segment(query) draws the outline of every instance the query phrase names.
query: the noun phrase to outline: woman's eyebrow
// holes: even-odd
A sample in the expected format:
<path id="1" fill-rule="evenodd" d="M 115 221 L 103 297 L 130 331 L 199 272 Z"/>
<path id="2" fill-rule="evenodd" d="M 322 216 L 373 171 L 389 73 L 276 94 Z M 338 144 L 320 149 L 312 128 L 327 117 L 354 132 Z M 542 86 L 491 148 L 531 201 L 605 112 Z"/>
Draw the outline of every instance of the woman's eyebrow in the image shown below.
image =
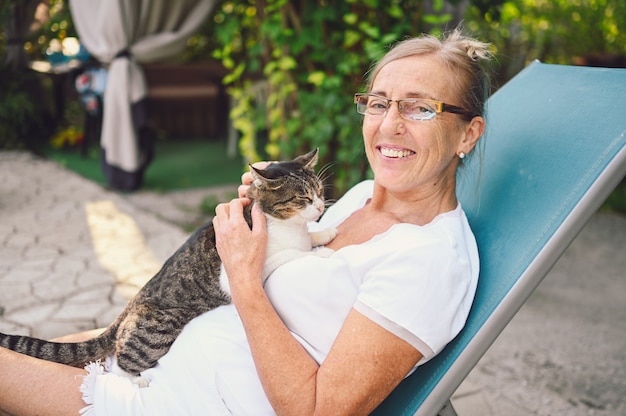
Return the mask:
<path id="1" fill-rule="evenodd" d="M 430 99 L 434 100 L 435 98 L 430 95 L 423 92 L 413 91 L 415 92 L 409 92 L 399 99 L 411 98 L 415 98 Z M 378 95 L 379 96 L 388 98 L 386 93 L 382 91 L 371 91 L 370 94 Z"/>
<path id="2" fill-rule="evenodd" d="M 427 93 L 421 92 L 414 91 L 416 92 L 410 92 L 406 94 L 406 98 L 413 98 L 432 99 L 436 99 L 431 95 Z"/>

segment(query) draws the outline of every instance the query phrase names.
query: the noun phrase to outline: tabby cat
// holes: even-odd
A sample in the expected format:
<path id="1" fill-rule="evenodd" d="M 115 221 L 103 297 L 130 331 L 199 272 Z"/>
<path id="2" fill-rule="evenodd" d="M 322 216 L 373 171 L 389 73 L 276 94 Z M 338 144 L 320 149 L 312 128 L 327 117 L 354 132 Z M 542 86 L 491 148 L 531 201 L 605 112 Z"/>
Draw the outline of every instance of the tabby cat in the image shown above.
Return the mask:
<path id="1" fill-rule="evenodd" d="M 76 343 L 57 343 L 24 336 L 0 334 L 0 346 L 32 356 L 60 363 L 79 366 L 111 355 L 115 356 L 113 371 L 131 378 L 137 385 L 146 386 L 148 381 L 139 373 L 154 366 L 168 350 L 185 325 L 192 319 L 207 311 L 230 302 L 227 278 L 215 246 L 215 235 L 212 223 L 208 222 L 193 233 L 185 243 L 166 261 L 161 269 L 137 294 L 118 317 L 100 336 L 88 341 Z M 332 240 L 336 234 L 336 229 L 329 229 L 316 233 L 307 233 L 307 222 L 316 221 L 324 210 L 323 185 L 314 170 L 318 158 L 316 149 L 291 161 L 272 163 L 264 169 L 251 169 L 254 180 L 247 194 L 264 212 L 267 219 L 268 241 L 267 256 L 263 274 L 263 280 L 278 266 Z M 251 225 L 250 206 L 244 211 L 247 222 Z"/>

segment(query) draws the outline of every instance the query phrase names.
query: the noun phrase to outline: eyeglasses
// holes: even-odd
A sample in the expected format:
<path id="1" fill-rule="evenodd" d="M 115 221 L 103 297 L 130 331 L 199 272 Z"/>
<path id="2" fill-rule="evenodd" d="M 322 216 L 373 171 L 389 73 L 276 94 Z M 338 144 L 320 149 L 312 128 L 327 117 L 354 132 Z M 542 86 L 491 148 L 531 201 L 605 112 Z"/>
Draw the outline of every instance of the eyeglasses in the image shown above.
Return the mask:
<path id="1" fill-rule="evenodd" d="M 357 113 L 365 115 L 384 115 L 388 110 L 391 102 L 398 102 L 398 110 L 402 118 L 415 121 L 424 121 L 433 119 L 438 113 L 447 112 L 462 115 L 471 118 L 481 115 L 465 110 L 462 108 L 444 103 L 440 101 L 425 99 L 407 99 L 393 100 L 373 94 L 362 93 L 358 93 L 354 95 Z"/>

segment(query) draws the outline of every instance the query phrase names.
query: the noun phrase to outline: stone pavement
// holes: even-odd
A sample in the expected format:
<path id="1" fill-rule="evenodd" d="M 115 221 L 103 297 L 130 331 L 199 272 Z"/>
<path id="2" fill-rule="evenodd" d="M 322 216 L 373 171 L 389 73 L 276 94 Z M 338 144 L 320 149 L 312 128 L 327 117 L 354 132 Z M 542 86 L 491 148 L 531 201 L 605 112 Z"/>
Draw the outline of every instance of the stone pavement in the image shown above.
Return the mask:
<path id="1" fill-rule="evenodd" d="M 203 219 L 196 209 L 202 199 L 212 193 L 222 200 L 235 190 L 234 186 L 163 194 L 142 192 L 124 195 L 109 191 L 58 166 L 22 152 L 0 152 L 0 331 L 49 338 L 106 325 L 121 311 L 128 299 L 160 266 L 187 236 L 180 224 L 197 223 Z M 453 403 L 460 416 L 533 415 L 549 416 L 626 415 L 626 257 L 622 254 L 626 243 L 626 217 L 612 214 L 596 214 L 550 273 L 453 396 Z"/>

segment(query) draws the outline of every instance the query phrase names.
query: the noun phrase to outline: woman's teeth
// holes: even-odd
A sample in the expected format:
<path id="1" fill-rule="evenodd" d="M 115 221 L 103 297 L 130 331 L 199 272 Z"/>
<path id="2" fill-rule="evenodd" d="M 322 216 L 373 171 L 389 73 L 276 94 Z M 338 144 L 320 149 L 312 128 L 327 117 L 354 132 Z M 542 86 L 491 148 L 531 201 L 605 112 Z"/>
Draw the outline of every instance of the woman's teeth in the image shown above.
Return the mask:
<path id="1" fill-rule="evenodd" d="M 414 152 L 407 150 L 400 150 L 385 148 L 380 148 L 381 154 L 386 157 L 397 158 L 401 158 L 409 156 L 413 154 L 414 154 Z"/>

